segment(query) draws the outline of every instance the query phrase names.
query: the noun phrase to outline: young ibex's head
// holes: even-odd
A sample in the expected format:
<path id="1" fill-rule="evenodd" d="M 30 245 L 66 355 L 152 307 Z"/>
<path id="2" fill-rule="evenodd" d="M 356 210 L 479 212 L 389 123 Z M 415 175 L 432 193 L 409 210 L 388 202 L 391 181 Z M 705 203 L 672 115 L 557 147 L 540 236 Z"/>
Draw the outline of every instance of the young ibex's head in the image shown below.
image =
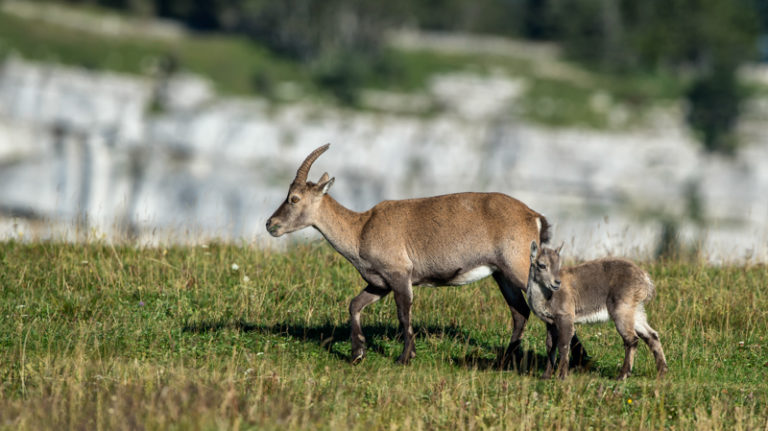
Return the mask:
<path id="1" fill-rule="evenodd" d="M 531 264 L 530 271 L 534 282 L 553 291 L 557 291 L 561 285 L 560 275 L 561 263 L 560 252 L 563 246 L 553 249 L 543 246 L 540 250 L 536 241 L 532 241 L 530 248 L 531 253 L 530 256 Z"/>
<path id="2" fill-rule="evenodd" d="M 280 206 L 268 220 L 266 226 L 268 232 L 275 237 L 298 230 L 313 224 L 315 215 L 323 197 L 328 191 L 335 179 L 324 173 L 316 184 L 307 181 L 309 170 L 314 161 L 324 152 L 328 149 L 330 144 L 326 144 L 316 149 L 310 153 L 298 169 L 296 176 L 290 186 L 286 200 Z"/>

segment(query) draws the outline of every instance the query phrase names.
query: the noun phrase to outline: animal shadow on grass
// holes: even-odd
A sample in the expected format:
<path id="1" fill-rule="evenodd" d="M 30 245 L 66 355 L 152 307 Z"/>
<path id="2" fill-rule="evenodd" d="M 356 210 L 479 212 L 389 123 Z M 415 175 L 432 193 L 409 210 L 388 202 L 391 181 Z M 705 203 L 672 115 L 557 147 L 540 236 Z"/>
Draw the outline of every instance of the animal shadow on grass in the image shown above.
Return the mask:
<path id="1" fill-rule="evenodd" d="M 524 350 L 519 361 L 515 357 L 505 360 L 506 346 L 492 346 L 471 336 L 469 331 L 456 325 L 414 325 L 414 332 L 417 340 L 435 336 L 469 346 L 465 355 L 453 355 L 449 357 L 450 362 L 458 367 L 485 370 L 511 370 L 523 374 L 529 374 L 537 370 L 543 372 L 546 366 L 546 356 L 530 350 Z M 329 322 L 319 325 L 287 324 L 263 325 L 242 320 L 223 320 L 187 322 L 182 326 L 183 332 L 200 333 L 232 330 L 288 337 L 316 344 L 341 361 L 350 361 L 349 355 L 333 347 L 338 343 L 348 343 L 350 334 L 348 325 L 338 326 Z M 380 324 L 363 326 L 368 353 L 375 352 L 383 356 L 392 356 L 393 360 L 399 355 L 399 346 L 394 354 L 387 346 L 387 342 L 393 340 L 400 342 L 402 332 L 398 325 Z M 571 367 L 577 368 L 581 365 L 571 359 Z M 488 356 L 489 351 L 495 352 L 494 358 Z"/>
<path id="2" fill-rule="evenodd" d="M 545 354 L 541 353 L 537 353 L 533 350 L 523 350 L 519 358 L 514 356 L 507 358 L 506 346 L 498 346 L 493 348 L 495 352 L 495 357 L 490 357 L 479 354 L 477 351 L 470 352 L 463 357 L 453 357 L 452 360 L 457 364 L 464 367 L 482 370 L 501 370 L 514 371 L 522 375 L 529 375 L 533 377 L 540 376 L 546 368 L 547 362 L 547 358 Z M 593 371 L 593 365 L 592 358 L 588 356 L 581 358 L 570 357 L 569 366 L 572 371 Z"/>

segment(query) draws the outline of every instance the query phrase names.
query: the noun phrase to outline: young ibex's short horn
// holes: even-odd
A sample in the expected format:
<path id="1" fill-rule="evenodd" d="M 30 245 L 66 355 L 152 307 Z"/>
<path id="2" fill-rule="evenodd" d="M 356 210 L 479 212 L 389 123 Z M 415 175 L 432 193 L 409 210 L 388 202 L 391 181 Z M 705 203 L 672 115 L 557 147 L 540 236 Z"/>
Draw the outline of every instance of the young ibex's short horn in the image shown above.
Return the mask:
<path id="1" fill-rule="evenodd" d="M 310 153 L 298 169 L 296 176 L 293 182 L 297 184 L 305 183 L 307 179 L 310 167 L 319 156 L 323 153 L 329 148 L 330 144 L 326 144 L 320 147 L 319 147 Z"/>

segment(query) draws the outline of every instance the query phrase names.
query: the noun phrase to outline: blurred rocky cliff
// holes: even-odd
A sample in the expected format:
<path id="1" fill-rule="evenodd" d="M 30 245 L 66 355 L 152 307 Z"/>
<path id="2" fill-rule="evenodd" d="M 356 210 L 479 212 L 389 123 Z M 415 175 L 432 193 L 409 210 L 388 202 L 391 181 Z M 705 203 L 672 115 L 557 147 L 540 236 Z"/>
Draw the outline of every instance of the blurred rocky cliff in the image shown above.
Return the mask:
<path id="1" fill-rule="evenodd" d="M 309 102 L 274 104 L 264 99 L 219 98 L 209 83 L 199 77 L 181 74 L 160 82 L 146 78 L 36 63 L 10 56 L 0 67 L 0 235 L 4 238 L 44 238 L 75 239 L 90 235 L 118 240 L 134 238 L 142 242 L 200 242 L 212 239 L 256 241 L 267 246 L 283 245 L 292 239 L 268 239 L 264 227 L 267 216 L 281 203 L 300 161 L 314 148 L 329 141 L 332 148 L 315 163 L 309 179 L 316 179 L 325 171 L 337 178 L 331 194 L 344 205 L 361 212 L 383 199 L 399 199 L 463 191 L 498 191 L 517 197 L 545 215 L 555 224 L 555 240 L 567 242 L 568 252 L 584 258 L 608 254 L 651 258 L 670 238 L 685 248 L 699 249 L 709 261 L 768 261 L 768 129 L 756 101 L 740 127 L 745 143 L 732 158 L 705 154 L 682 124 L 680 107 L 655 111 L 646 126 L 620 131 L 551 128 L 527 123 L 511 114 L 524 84 L 503 76 L 444 75 L 433 79 L 425 98 L 444 107 L 433 115 L 406 115 L 381 108 L 357 111 Z M 390 95 L 371 93 L 372 104 L 403 103 Z"/>

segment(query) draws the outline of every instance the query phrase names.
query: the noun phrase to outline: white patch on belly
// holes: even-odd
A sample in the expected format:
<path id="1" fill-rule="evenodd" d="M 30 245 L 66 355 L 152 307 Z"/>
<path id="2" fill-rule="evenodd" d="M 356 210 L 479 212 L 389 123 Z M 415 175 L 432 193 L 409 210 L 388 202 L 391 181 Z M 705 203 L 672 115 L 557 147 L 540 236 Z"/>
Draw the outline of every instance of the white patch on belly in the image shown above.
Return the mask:
<path id="1" fill-rule="evenodd" d="M 576 323 L 593 323 L 609 321 L 610 317 L 606 308 L 604 308 L 597 311 L 586 314 L 581 315 L 576 317 Z"/>
<path id="2" fill-rule="evenodd" d="M 490 275 L 498 269 L 494 266 L 490 265 L 482 265 L 460 274 L 454 278 L 448 281 L 447 284 L 455 286 L 462 285 L 474 282 L 484 278 Z"/>

